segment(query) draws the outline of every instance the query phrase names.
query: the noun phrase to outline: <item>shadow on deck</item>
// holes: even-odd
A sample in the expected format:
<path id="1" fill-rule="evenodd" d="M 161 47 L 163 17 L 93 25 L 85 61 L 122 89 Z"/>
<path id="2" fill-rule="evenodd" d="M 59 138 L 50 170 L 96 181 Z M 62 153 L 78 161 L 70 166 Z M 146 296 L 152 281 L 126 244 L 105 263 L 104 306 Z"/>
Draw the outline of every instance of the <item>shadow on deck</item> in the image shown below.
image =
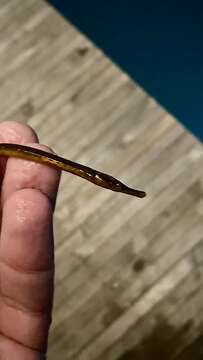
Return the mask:
<path id="1" fill-rule="evenodd" d="M 192 321 L 189 321 L 180 328 L 175 327 L 170 324 L 162 317 L 160 317 L 159 321 L 151 333 L 144 338 L 138 345 L 131 349 L 126 352 L 120 357 L 116 360 L 147 360 L 151 359 L 162 360 L 170 360 L 174 359 L 183 360 L 199 360 L 203 359 L 203 325 L 201 328 L 200 334 L 193 343 L 188 344 L 189 332 L 193 330 L 193 325 Z"/>

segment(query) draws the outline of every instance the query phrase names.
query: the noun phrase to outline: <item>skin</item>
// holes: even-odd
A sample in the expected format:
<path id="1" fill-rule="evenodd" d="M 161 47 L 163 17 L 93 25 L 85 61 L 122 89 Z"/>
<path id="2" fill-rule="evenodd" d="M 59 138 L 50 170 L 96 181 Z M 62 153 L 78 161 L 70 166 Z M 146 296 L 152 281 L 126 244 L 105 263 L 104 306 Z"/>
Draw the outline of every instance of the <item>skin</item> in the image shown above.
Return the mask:
<path id="1" fill-rule="evenodd" d="M 60 175 L 60 171 L 44 165 L 20 159 L 8 158 L 10 159 L 0 158 L 0 173 L 1 191 L 0 200 L 1 206 L 0 261 L 0 360 L 8 359 L 19 360 L 32 360 L 45 359 L 49 329 L 51 322 L 53 295 L 54 267 L 53 222 L 53 215 Z M 32 129 L 22 124 L 10 121 L 0 123 L 0 142 L 24 144 L 51 152 L 48 148 L 38 144 L 38 139 Z"/>

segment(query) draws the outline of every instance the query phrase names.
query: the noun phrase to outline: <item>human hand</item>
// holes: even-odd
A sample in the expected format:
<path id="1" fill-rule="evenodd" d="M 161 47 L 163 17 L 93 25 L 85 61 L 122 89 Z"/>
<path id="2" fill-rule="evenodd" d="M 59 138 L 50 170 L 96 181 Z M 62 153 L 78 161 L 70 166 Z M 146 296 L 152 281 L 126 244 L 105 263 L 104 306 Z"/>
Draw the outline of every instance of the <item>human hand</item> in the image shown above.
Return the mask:
<path id="1" fill-rule="evenodd" d="M 0 241 L 0 359 L 33 360 L 45 359 L 49 327 L 51 322 L 51 318 L 53 297 L 54 265 L 53 220 L 53 213 L 59 181 L 60 173 L 53 168 L 41 164 L 13 158 L 5 159 L 0 157 L 0 180 L 1 184 L 0 195 L 1 213 L 0 222 L 1 226 Z M 23 144 L 48 150 L 45 146 L 39 146 L 36 134 L 28 127 L 19 123 L 11 122 L 1 122 L 0 127 L 0 142 L 7 142 Z"/>

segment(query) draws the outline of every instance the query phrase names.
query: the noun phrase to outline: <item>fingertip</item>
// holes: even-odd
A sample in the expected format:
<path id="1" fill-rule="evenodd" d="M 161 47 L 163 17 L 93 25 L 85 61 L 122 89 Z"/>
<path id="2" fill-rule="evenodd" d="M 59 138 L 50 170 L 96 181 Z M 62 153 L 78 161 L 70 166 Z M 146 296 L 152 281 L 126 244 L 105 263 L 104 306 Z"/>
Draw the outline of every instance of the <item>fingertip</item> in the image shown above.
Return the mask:
<path id="1" fill-rule="evenodd" d="M 33 189 L 37 189 L 47 196 L 51 202 L 54 211 L 55 206 L 56 198 L 60 181 L 61 172 L 53 167 L 32 161 L 28 161 L 24 159 L 8 158 L 6 169 L 2 186 L 2 196 L 1 201 L 3 205 L 7 198 L 8 199 L 13 192 L 28 188 Z M 53 153 L 52 149 L 48 146 L 37 143 L 26 143 L 26 145 L 31 147 L 40 149 L 50 153 Z"/>
<path id="2" fill-rule="evenodd" d="M 10 121 L 4 121 L 0 123 L 0 142 L 5 142 L 18 143 L 23 144 L 29 142 L 38 142 L 38 137 L 35 131 L 28 124 L 24 124 L 20 122 L 14 121 L 8 120 Z"/>

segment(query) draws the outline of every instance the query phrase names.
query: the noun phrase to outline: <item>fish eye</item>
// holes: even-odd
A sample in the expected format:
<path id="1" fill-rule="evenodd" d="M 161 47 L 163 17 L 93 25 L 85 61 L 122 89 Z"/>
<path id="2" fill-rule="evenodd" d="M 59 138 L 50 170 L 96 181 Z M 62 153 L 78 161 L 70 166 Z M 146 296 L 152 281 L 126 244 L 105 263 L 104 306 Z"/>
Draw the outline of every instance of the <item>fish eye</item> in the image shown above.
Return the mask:
<path id="1" fill-rule="evenodd" d="M 101 173 L 96 175 L 97 178 L 102 180 L 106 182 L 110 185 L 114 187 L 115 187 L 119 188 L 121 184 L 113 177 L 109 175 Z"/>

